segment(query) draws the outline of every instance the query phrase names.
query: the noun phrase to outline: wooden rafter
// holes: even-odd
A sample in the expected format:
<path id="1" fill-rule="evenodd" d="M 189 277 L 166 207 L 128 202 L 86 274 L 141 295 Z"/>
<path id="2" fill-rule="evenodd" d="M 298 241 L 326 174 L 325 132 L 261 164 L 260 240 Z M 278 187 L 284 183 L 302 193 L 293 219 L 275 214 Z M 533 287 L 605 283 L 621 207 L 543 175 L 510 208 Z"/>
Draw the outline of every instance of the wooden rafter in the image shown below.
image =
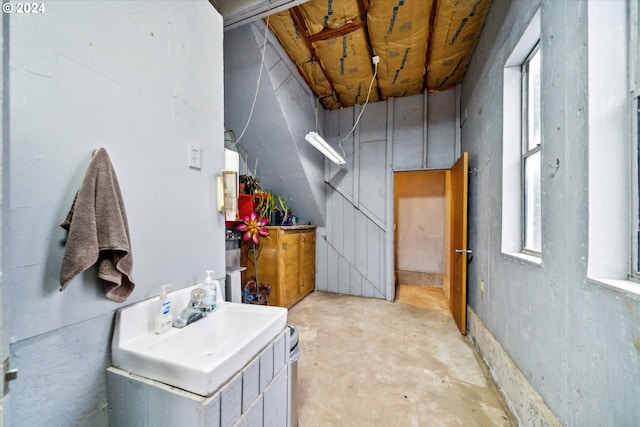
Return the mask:
<path id="1" fill-rule="evenodd" d="M 298 7 L 295 6 L 289 9 L 292 18 L 297 26 L 311 53 L 314 60 L 322 72 L 337 100 L 341 107 L 344 107 L 337 91 L 332 81 L 329 77 L 323 65 L 320 60 L 315 48 L 310 40 L 310 34 L 303 17 Z"/>
<path id="2" fill-rule="evenodd" d="M 337 37 L 340 37 L 359 29 L 364 27 L 361 21 L 360 23 L 348 23 L 338 28 L 325 28 L 319 33 L 309 37 L 309 41 L 313 43 L 313 42 L 322 41 Z"/>
<path id="3" fill-rule="evenodd" d="M 428 89 L 427 82 L 428 75 L 429 71 L 429 66 L 431 59 L 433 41 L 434 37 L 435 25 L 438 4 L 438 0 L 432 0 L 432 8 L 430 13 L 429 26 L 429 31 L 427 49 L 425 57 L 425 71 L 423 83 L 423 92 Z"/>

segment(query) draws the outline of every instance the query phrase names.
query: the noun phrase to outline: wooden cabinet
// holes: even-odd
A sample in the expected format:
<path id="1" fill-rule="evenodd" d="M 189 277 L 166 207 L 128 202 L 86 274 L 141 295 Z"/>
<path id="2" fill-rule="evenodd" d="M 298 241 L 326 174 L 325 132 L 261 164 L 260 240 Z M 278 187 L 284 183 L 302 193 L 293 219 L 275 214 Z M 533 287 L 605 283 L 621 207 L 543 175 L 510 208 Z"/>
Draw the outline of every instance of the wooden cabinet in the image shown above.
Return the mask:
<path id="1" fill-rule="evenodd" d="M 271 293 L 269 297 L 269 305 L 290 307 L 296 303 L 315 289 L 315 242 L 316 226 L 299 225 L 297 226 L 274 226 L 266 227 L 269 231 L 270 239 L 262 237 L 260 241 L 261 247 L 258 254 L 258 265 L 259 281 L 264 284 L 271 284 Z M 255 275 L 253 252 L 250 242 L 244 242 L 241 254 L 241 264 L 248 269 L 243 272 L 243 284 L 250 277 Z"/>

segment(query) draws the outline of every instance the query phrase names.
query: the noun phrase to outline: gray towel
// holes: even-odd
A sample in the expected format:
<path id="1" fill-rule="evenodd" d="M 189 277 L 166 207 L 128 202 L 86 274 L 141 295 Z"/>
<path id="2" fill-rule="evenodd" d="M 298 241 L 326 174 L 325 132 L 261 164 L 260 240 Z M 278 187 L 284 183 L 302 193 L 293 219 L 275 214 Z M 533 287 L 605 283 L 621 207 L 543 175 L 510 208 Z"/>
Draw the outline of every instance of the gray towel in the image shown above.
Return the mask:
<path id="1" fill-rule="evenodd" d="M 133 264 L 127 218 L 117 178 L 105 148 L 96 150 L 68 214 L 61 226 L 69 231 L 60 275 L 61 291 L 65 289 L 71 280 L 78 274 L 98 263 L 98 277 L 104 280 L 104 291 L 107 298 L 120 302 L 125 301 L 135 287 L 131 277 Z"/>

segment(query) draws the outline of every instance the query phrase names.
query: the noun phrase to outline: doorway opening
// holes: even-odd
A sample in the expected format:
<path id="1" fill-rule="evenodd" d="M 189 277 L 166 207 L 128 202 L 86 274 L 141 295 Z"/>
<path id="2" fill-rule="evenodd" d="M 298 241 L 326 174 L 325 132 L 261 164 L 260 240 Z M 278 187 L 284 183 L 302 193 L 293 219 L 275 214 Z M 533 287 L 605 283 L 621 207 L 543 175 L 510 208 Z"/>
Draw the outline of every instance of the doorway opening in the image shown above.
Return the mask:
<path id="1" fill-rule="evenodd" d="M 431 306 L 435 298 L 442 292 L 449 300 L 449 284 L 446 272 L 447 262 L 445 255 L 448 244 L 448 230 L 447 170 L 430 170 L 428 171 L 411 171 L 394 173 L 394 197 L 395 237 L 394 258 L 397 298 L 409 303 L 420 306 L 424 304 Z"/>
<path id="2" fill-rule="evenodd" d="M 420 171 L 394 172 L 394 253 L 396 300 L 430 309 L 440 309 L 443 305 L 448 307 L 462 334 L 466 334 L 466 272 L 468 256 L 471 252 L 467 247 L 467 202 L 468 180 L 468 153 L 464 152 L 451 169 Z"/>

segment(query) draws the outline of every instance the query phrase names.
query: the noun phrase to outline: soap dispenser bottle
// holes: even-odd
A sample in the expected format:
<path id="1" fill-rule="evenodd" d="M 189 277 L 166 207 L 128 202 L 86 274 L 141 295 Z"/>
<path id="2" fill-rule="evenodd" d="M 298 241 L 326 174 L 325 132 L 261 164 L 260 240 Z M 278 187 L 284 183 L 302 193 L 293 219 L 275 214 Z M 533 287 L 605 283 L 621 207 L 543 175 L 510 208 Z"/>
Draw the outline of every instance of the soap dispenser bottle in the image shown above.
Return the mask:
<path id="1" fill-rule="evenodd" d="M 173 320 L 171 313 L 171 301 L 168 296 L 166 289 L 169 285 L 163 285 L 161 293 L 159 299 L 158 312 L 155 319 L 155 334 L 162 334 L 169 331 L 171 329 Z"/>
<path id="2" fill-rule="evenodd" d="M 217 305 L 218 291 L 220 286 L 219 282 L 211 277 L 215 272 L 212 270 L 207 270 L 207 276 L 202 287 L 206 294 L 202 303 L 204 311 L 214 311 Z"/>

